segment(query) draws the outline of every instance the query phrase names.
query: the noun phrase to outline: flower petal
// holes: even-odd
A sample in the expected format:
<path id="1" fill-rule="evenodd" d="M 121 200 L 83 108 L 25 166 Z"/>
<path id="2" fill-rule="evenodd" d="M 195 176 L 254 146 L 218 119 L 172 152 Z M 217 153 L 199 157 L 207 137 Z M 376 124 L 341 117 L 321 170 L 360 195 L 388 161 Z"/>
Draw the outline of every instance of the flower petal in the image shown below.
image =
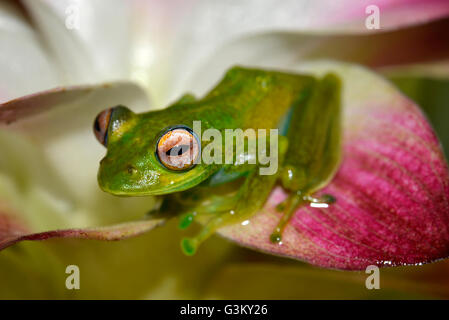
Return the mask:
<path id="1" fill-rule="evenodd" d="M 31 18 L 34 25 L 50 48 L 50 52 L 55 56 L 54 62 L 62 72 L 67 84 L 73 84 L 98 82 L 125 79 L 128 74 L 129 58 L 127 54 L 130 42 L 129 7 L 122 1 L 111 0 L 107 1 L 77 1 L 65 0 L 55 1 L 47 0 L 33 1 L 23 0 L 24 5 Z"/>
<path id="2" fill-rule="evenodd" d="M 156 227 L 165 222 L 165 218 L 128 222 L 111 226 L 94 228 L 56 230 L 37 233 L 31 233 L 12 219 L 4 215 L 0 215 L 0 250 L 10 246 L 20 241 L 29 240 L 44 240 L 52 238 L 75 238 L 79 239 L 112 240 L 119 240 L 124 239 L 141 234 Z"/>
<path id="3" fill-rule="evenodd" d="M 125 3 L 118 0 L 79 1 L 63 0 L 58 1 L 48 0 L 35 1 L 25 0 L 24 4 L 37 28 L 48 44 L 64 79 L 63 83 L 69 85 L 119 79 L 132 79 L 148 90 L 158 103 L 165 104 L 182 93 L 182 84 L 187 82 L 193 71 L 198 69 L 203 62 L 227 42 L 246 36 L 268 32 L 290 32 L 319 31 L 331 34 L 340 33 L 364 33 L 373 31 L 366 28 L 365 20 L 368 15 L 364 9 L 373 3 L 368 0 L 359 1 L 355 4 L 352 0 L 339 1 L 327 0 L 322 1 L 288 0 L 281 3 L 274 0 L 259 1 L 245 0 L 236 4 L 219 1 L 153 1 L 131 0 Z M 376 2 L 381 11 L 381 31 L 423 23 L 447 16 L 449 12 L 449 6 L 445 0 L 432 0 L 428 1 L 406 0 L 396 1 L 385 0 Z"/>
<path id="4" fill-rule="evenodd" d="M 449 3 L 443 0 L 427 1 L 404 0 L 398 1 L 377 1 L 380 8 L 381 22 L 381 33 L 373 33 L 365 25 L 366 14 L 365 7 L 374 4 L 370 1 L 316 1 L 264 1 L 262 6 L 259 1 L 246 0 L 235 3 L 208 0 L 195 3 L 187 16 L 183 17 L 178 39 L 172 50 L 175 55 L 171 58 L 173 66 L 170 80 L 174 86 L 169 100 L 185 91 L 183 85 L 191 83 L 194 72 L 202 73 L 204 69 L 210 73 L 215 71 L 205 67 L 206 60 L 210 65 L 227 62 L 240 63 L 236 59 L 251 55 L 259 61 L 273 58 L 273 53 L 290 51 L 297 53 L 292 58 L 297 59 L 313 56 L 330 57 L 356 62 L 366 60 L 376 64 L 381 64 L 385 61 L 406 63 L 415 56 L 423 56 L 428 49 L 433 55 L 445 52 L 432 46 L 440 44 L 447 48 L 447 22 L 445 28 L 425 29 L 426 33 L 420 32 L 419 26 L 407 31 L 387 32 L 395 29 L 430 21 L 436 18 L 445 17 L 449 14 Z M 268 33 L 272 34 L 263 46 L 258 36 Z M 431 46 L 425 44 L 429 39 L 433 40 Z M 285 54 L 287 60 L 293 56 Z M 235 46 L 236 41 L 243 45 Z M 440 40 L 436 33 L 442 34 Z"/>
<path id="5" fill-rule="evenodd" d="M 207 91 L 213 83 L 219 79 L 225 70 L 235 65 L 252 65 L 268 68 L 283 68 L 287 69 L 301 61 L 313 59 L 331 59 L 361 64 L 376 68 L 382 68 L 449 59 L 449 35 L 446 31 L 449 27 L 449 18 L 425 25 L 383 33 L 367 35 L 319 34 L 303 32 L 299 33 L 271 33 L 251 35 L 226 44 L 221 47 L 210 56 L 201 61 L 200 67 L 188 77 L 186 82 L 179 83 L 180 89 L 174 91 L 178 96 L 181 92 L 192 91 L 200 95 Z M 208 70 L 207 75 L 201 70 Z"/>
<path id="6" fill-rule="evenodd" d="M 57 86 L 61 81 L 57 70 L 53 64 L 44 47 L 40 42 L 39 36 L 25 20 L 24 16 L 20 10 L 10 2 L 2 1 L 0 4 L 0 103 L 13 98 L 45 89 Z"/>
<path id="7" fill-rule="evenodd" d="M 434 69 L 429 70 L 424 70 L 418 69 L 410 70 L 411 73 L 389 75 L 389 79 L 395 83 L 401 91 L 418 104 L 419 104 L 431 122 L 443 146 L 447 159 L 449 155 L 449 132 L 447 129 L 447 119 L 449 119 L 449 108 L 447 108 L 447 102 L 449 99 L 449 80 L 447 76 L 449 72 L 446 73 L 446 77 L 436 77 L 432 76 Z M 447 64 L 445 68 L 449 68 Z"/>
<path id="8" fill-rule="evenodd" d="M 448 169 L 437 138 L 419 109 L 409 100 L 400 94 L 392 85 L 361 67 L 342 64 L 320 62 L 304 65 L 298 71 L 322 74 L 327 71 L 333 71 L 340 75 L 343 81 L 344 121 L 344 160 L 334 180 L 320 192 L 334 195 L 338 202 L 326 209 L 306 207 L 298 210 L 285 230 L 281 245 L 270 243 L 269 237 L 280 217 L 274 206 L 285 198 L 286 194 L 280 187 L 273 191 L 263 211 L 251 219 L 248 225 L 229 226 L 220 230 L 221 234 L 243 245 L 267 252 L 303 260 L 319 266 L 343 269 L 363 269 L 369 265 L 387 266 L 424 263 L 447 257 L 449 253 L 449 180 Z"/>
<path id="9" fill-rule="evenodd" d="M 421 0 L 381 0 L 374 3 L 370 0 L 360 0 L 355 5 L 353 1 L 341 5 L 339 19 L 343 30 L 358 30 L 362 32 L 367 32 L 363 28 L 368 15 L 372 14 L 372 11 L 365 12 L 369 6 L 375 5 L 379 8 L 380 28 L 383 30 L 389 30 L 419 24 L 446 17 L 449 15 L 449 5 L 447 1 L 443 0 L 433 0 L 429 1 Z"/>
<path id="10" fill-rule="evenodd" d="M 73 186 L 72 193 L 77 194 L 83 193 L 88 199 L 92 189 L 92 181 L 97 188 L 95 179 L 98 163 L 105 151 L 103 147 L 96 141 L 92 131 L 93 120 L 100 111 L 112 106 L 122 104 L 128 106 L 137 112 L 149 109 L 149 103 L 146 94 L 135 84 L 121 82 L 94 86 L 84 86 L 54 89 L 19 98 L 0 105 L 0 121 L 8 126 L 1 126 L 9 131 L 24 136 L 34 144 L 39 145 L 47 155 L 53 167 L 59 169 L 58 175 L 65 177 L 66 183 Z M 75 173 L 67 168 L 76 168 Z M 85 184 L 89 180 L 89 187 Z M 86 198 L 80 195 L 79 199 Z"/>
<path id="11" fill-rule="evenodd" d="M 104 148 L 96 141 L 92 131 L 93 120 L 99 111 L 114 105 L 125 104 L 137 112 L 147 109 L 149 104 L 146 96 L 140 87 L 129 83 L 113 83 L 103 85 L 62 88 L 54 89 L 16 99 L 0 105 L 0 147 L 2 151 L 2 158 L 0 162 L 0 210 L 9 217 L 3 219 L 0 228 L 4 228 L 2 243 L 10 244 L 23 239 L 37 239 L 48 237 L 92 237 L 117 238 L 147 230 L 159 223 L 146 221 L 132 225 L 126 225 L 98 230 L 71 230 L 76 228 L 110 224 L 139 219 L 154 206 L 154 198 L 118 198 L 104 193 L 98 188 L 96 177 L 99 161 L 105 152 Z M 70 230 L 28 235 L 27 234 L 62 228 Z M 20 220 L 21 224 L 10 222 Z"/>
<path id="12" fill-rule="evenodd" d="M 199 33 L 222 34 L 237 33 L 241 34 L 271 30 L 275 31 L 328 30 L 350 32 L 368 32 L 372 31 L 365 26 L 366 18 L 372 13 L 365 10 L 370 6 L 374 5 L 379 8 L 380 20 L 380 26 L 383 31 L 418 24 L 449 16 L 449 4 L 443 0 L 381 0 L 374 3 L 370 0 L 360 0 L 356 2 L 349 0 L 341 0 L 337 2 L 332 0 L 309 1 L 305 0 L 288 0 L 280 2 L 273 0 L 258 1 L 254 0 L 243 0 L 236 3 L 213 0 L 200 0 L 193 4 L 192 12 L 189 16 L 189 21 L 195 24 L 194 31 Z"/>
<path id="13" fill-rule="evenodd" d="M 172 67 L 171 54 L 171 45 L 174 40 L 176 27 L 179 23 L 179 15 L 187 13 L 190 1 L 183 1 L 131 0 L 127 1 L 115 0 L 98 0 L 94 1 L 84 0 L 47 0 L 33 1 L 23 0 L 25 7 L 38 31 L 50 48 L 50 52 L 56 57 L 54 60 L 68 85 L 116 80 L 134 80 L 151 93 L 157 99 L 162 93 L 167 84 L 165 80 L 164 72 Z"/>

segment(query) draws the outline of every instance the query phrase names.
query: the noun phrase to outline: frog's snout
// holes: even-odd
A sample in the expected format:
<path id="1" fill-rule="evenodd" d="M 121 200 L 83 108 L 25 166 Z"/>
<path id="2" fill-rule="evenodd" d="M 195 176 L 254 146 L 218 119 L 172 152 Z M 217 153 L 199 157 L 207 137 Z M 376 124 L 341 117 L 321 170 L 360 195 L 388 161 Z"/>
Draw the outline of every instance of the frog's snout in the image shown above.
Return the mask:
<path id="1" fill-rule="evenodd" d="M 159 183 L 159 173 L 152 170 L 141 170 L 136 165 L 129 163 L 124 164 L 119 167 L 114 167 L 114 162 L 104 159 L 100 162 L 100 166 L 98 174 L 98 182 L 101 189 L 106 192 L 116 195 L 136 195 L 148 193 L 148 188 Z"/>

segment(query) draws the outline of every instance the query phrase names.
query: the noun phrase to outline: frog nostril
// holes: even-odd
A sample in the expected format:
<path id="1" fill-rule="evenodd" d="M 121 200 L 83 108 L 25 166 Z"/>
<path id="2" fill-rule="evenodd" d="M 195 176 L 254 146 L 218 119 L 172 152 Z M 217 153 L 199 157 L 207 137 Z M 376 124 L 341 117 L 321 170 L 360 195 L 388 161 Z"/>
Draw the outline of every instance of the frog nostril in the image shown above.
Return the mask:
<path id="1" fill-rule="evenodd" d="M 129 175 L 130 174 L 132 175 L 137 173 L 137 169 L 133 166 L 132 165 L 128 165 L 127 167 L 127 171 Z"/>

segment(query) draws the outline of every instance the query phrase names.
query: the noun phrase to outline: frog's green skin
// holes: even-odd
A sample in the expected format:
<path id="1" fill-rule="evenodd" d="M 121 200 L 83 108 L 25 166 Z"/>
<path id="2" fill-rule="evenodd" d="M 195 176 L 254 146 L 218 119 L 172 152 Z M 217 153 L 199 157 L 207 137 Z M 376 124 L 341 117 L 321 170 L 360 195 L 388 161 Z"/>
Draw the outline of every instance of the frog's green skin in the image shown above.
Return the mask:
<path id="1" fill-rule="evenodd" d="M 338 167 L 341 155 L 340 100 L 340 81 L 336 75 L 328 74 L 320 79 L 307 75 L 233 67 L 228 71 L 220 83 L 201 99 L 197 100 L 188 94 L 166 109 L 137 114 L 124 107 L 116 107 L 111 115 L 107 135 L 107 154 L 100 164 L 98 179 L 100 187 L 105 191 L 116 195 L 129 196 L 165 195 L 161 207 L 150 214 L 157 215 L 171 215 L 178 214 L 182 217 L 180 227 L 186 227 L 194 218 L 205 222 L 205 227 L 196 237 L 183 240 L 182 245 L 185 254 L 193 254 L 200 243 L 221 226 L 247 219 L 262 207 L 275 184 L 279 183 L 291 194 L 277 209 L 285 213 L 271 236 L 273 242 L 280 241 L 283 228 L 297 207 L 314 201 L 332 202 L 332 196 L 316 199 L 311 196 L 328 183 Z M 247 128 L 260 129 L 279 128 L 283 135 L 279 137 L 279 169 L 275 175 L 259 175 L 258 165 L 198 164 L 188 171 L 172 171 L 160 164 L 155 152 L 158 139 L 168 128 L 181 125 L 192 128 L 193 121 L 201 120 L 201 129 L 215 128 L 224 133 L 225 129 Z M 210 142 L 202 141 L 200 146 L 204 147 Z"/>

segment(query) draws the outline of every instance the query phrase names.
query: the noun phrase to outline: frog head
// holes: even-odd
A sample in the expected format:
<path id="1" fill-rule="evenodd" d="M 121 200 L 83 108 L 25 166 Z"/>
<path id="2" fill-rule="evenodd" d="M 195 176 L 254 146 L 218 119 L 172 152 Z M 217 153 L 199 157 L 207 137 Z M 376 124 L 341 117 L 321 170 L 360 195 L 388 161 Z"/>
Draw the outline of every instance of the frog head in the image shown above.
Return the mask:
<path id="1" fill-rule="evenodd" d="M 123 106 L 117 106 L 103 111 L 96 118 L 94 124 L 94 132 L 97 140 L 107 148 L 106 156 L 101 160 L 98 175 L 98 181 L 102 190 L 115 195 L 130 196 L 159 195 L 186 190 L 198 184 L 208 178 L 214 171 L 213 166 L 201 163 L 201 142 L 199 137 L 192 129 L 195 118 L 194 113 L 176 112 L 167 109 L 138 114 Z"/>

